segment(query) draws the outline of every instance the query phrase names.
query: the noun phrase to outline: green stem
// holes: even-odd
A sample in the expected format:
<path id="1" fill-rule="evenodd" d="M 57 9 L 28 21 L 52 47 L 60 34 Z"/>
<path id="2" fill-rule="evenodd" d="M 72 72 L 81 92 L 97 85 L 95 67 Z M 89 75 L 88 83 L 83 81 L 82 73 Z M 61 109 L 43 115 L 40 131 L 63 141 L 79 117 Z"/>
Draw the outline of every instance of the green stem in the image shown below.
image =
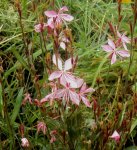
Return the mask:
<path id="1" fill-rule="evenodd" d="M 130 71 L 134 58 L 133 43 L 134 33 L 136 24 L 136 20 L 137 16 L 136 17 L 137 13 L 136 14 L 137 9 L 136 6 L 137 8 L 137 0 L 135 0 L 134 10 L 133 14 L 134 12 L 134 16 L 133 27 L 131 23 L 131 29 L 132 27 L 131 32 L 131 46 L 130 44 L 131 50 L 130 63 L 129 64 L 127 76 L 125 84 L 125 87 L 127 87 L 129 74 L 130 74 Z M 125 89 L 124 92 L 125 93 L 126 88 L 123 89 Z"/>
<path id="2" fill-rule="evenodd" d="M 46 71 L 47 66 L 46 68 L 45 57 L 43 47 L 42 40 L 43 38 L 44 39 L 43 34 L 41 34 L 40 37 L 40 44 L 42 52 L 42 56 L 44 69 L 44 75 L 46 72 L 47 76 L 48 76 L 47 72 Z M 45 51 L 46 49 L 46 53 L 47 55 L 47 51 L 45 43 L 43 39 Z"/>

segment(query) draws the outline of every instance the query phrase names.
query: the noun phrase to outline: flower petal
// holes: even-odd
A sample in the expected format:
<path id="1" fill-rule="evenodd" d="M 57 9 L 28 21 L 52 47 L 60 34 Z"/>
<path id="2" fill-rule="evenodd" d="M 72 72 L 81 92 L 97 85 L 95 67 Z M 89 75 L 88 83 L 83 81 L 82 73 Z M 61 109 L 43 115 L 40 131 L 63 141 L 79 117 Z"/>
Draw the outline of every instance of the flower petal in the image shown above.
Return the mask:
<path id="1" fill-rule="evenodd" d="M 63 96 L 67 95 L 67 93 L 66 89 L 60 89 L 56 91 L 55 98 L 58 98 L 56 99 L 60 98 L 65 97 Z"/>
<path id="2" fill-rule="evenodd" d="M 67 6 L 63 6 L 63 7 L 59 9 L 59 13 L 63 12 L 68 11 L 68 10 Z"/>
<path id="3" fill-rule="evenodd" d="M 66 48 L 66 46 L 64 42 L 60 42 L 60 46 L 64 51 Z"/>
<path id="4" fill-rule="evenodd" d="M 59 78 L 60 78 L 61 74 L 62 76 L 62 71 L 57 71 L 53 72 L 49 77 L 48 80 L 52 81 L 53 80 Z"/>
<path id="5" fill-rule="evenodd" d="M 108 52 L 112 52 L 113 51 L 112 47 L 111 47 L 108 45 L 103 45 L 102 47 L 104 51 Z"/>
<path id="6" fill-rule="evenodd" d="M 123 57 L 130 57 L 130 55 L 128 51 L 126 50 L 121 50 L 117 51 L 118 54 Z"/>
<path id="7" fill-rule="evenodd" d="M 87 107 L 91 107 L 91 105 L 89 101 L 86 97 L 82 96 L 80 96 L 83 102 Z"/>
<path id="8" fill-rule="evenodd" d="M 115 49 L 115 43 L 110 39 L 108 39 L 108 43 L 111 48 L 113 48 L 114 51 Z"/>
<path id="9" fill-rule="evenodd" d="M 83 83 L 83 84 L 80 90 L 80 93 L 84 92 L 87 88 L 86 83 Z"/>
<path id="10" fill-rule="evenodd" d="M 128 50 L 126 45 L 123 41 L 123 46 L 125 50 Z"/>
<path id="11" fill-rule="evenodd" d="M 55 53 L 53 56 L 53 63 L 57 66 L 59 70 L 62 70 L 63 69 L 62 64 L 62 60 L 60 58 L 56 58 Z"/>
<path id="12" fill-rule="evenodd" d="M 75 18 L 73 16 L 66 14 L 60 14 L 61 18 L 64 20 L 69 22 L 73 20 Z"/>
<path id="13" fill-rule="evenodd" d="M 116 52 L 112 53 L 111 60 L 111 65 L 115 63 L 116 61 L 116 53 L 114 53 Z"/>
<path id="14" fill-rule="evenodd" d="M 70 90 L 69 91 L 70 100 L 74 103 L 78 105 L 79 105 L 80 99 L 79 100 L 79 95 L 76 93 Z"/>
<path id="15" fill-rule="evenodd" d="M 52 18 L 57 16 L 57 13 L 54 11 L 45 11 L 44 13 L 47 17 Z"/>
<path id="16" fill-rule="evenodd" d="M 69 73 L 64 72 L 61 77 L 60 79 L 60 83 L 64 86 L 67 86 L 65 85 L 70 84 L 70 88 L 77 88 L 81 87 L 83 83 L 83 79 L 77 78 L 76 78 L 72 75 Z"/>
<path id="17" fill-rule="evenodd" d="M 125 43 L 130 43 L 130 39 L 126 36 L 123 34 L 122 38 Z"/>
<path id="18" fill-rule="evenodd" d="M 77 86 L 76 87 L 70 86 L 73 88 L 80 88 L 82 85 L 84 81 L 83 79 L 77 78 L 76 79 Z"/>
<path id="19" fill-rule="evenodd" d="M 47 22 L 47 25 L 52 29 L 54 29 L 54 25 L 53 18 L 49 18 Z"/>
<path id="20" fill-rule="evenodd" d="M 69 58 L 69 59 L 65 61 L 64 68 L 65 71 L 72 69 L 72 58 Z"/>
<path id="21" fill-rule="evenodd" d="M 63 73 L 60 79 L 60 83 L 64 86 L 66 87 L 67 84 L 74 85 L 76 86 L 77 84 L 74 76 L 66 72 L 63 72 Z"/>
<path id="22" fill-rule="evenodd" d="M 90 93 L 96 91 L 93 88 L 87 88 L 86 83 L 83 84 L 80 90 L 79 95 L 81 97 L 83 102 L 84 102 L 84 103 L 88 108 L 90 103 L 88 102 L 88 99 L 85 97 L 87 93 Z M 84 98 L 83 98 L 84 97 Z M 85 99 L 84 99 L 85 98 Z"/>
<path id="23" fill-rule="evenodd" d="M 83 92 L 86 93 L 90 93 L 95 91 L 96 90 L 92 88 L 88 88 Z"/>

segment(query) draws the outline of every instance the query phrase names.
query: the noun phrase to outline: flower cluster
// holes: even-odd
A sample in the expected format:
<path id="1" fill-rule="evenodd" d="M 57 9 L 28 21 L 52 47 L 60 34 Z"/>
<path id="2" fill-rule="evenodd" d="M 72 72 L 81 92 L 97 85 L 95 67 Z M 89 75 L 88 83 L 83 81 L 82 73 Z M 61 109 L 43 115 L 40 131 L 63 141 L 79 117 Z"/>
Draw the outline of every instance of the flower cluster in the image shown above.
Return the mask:
<path id="1" fill-rule="evenodd" d="M 67 26 L 67 22 L 71 22 L 74 18 L 74 17 L 66 13 L 64 13 L 68 11 L 68 8 L 65 6 L 64 6 L 57 11 L 57 12 L 52 10 L 50 11 L 45 11 L 44 14 L 47 18 L 47 22 L 45 23 L 42 21 L 38 24 L 34 26 L 35 32 L 40 33 L 45 32 L 43 31 L 47 31 L 48 35 L 49 36 L 53 37 L 56 42 L 56 45 L 64 50 L 68 49 L 72 49 L 71 46 L 71 44 L 72 40 L 70 35 L 69 35 L 71 31 L 69 30 Z M 67 28 L 63 30 L 64 24 L 66 27 Z"/>
<path id="2" fill-rule="evenodd" d="M 73 20 L 74 19 L 73 16 L 72 16 L 68 14 L 63 13 L 69 10 L 68 9 L 66 6 L 62 6 L 64 7 L 60 8 L 58 12 L 54 11 L 45 11 L 45 13 L 44 13 L 48 18 L 48 25 L 53 28 L 56 28 L 54 27 L 62 25 L 62 23 L 66 21 L 69 22 Z"/>
<path id="3" fill-rule="evenodd" d="M 71 36 L 67 36 L 70 32 L 68 28 L 63 30 L 63 25 L 66 25 L 66 23 L 71 21 L 75 18 L 71 15 L 64 13 L 68 11 L 68 7 L 64 6 L 58 10 L 57 12 L 52 10 L 43 12 L 47 18 L 47 23 L 41 23 L 37 25 L 35 25 L 35 31 L 38 32 L 43 32 L 45 28 L 49 29 L 50 27 L 50 34 L 52 34 L 54 39 L 54 43 L 56 47 L 56 50 L 54 50 L 53 61 L 54 65 L 58 68 L 58 70 L 51 73 L 48 80 L 52 82 L 51 87 L 53 92 L 49 94 L 39 102 L 42 104 L 50 100 L 52 100 L 52 101 L 56 99 L 65 101 L 65 104 L 68 104 L 71 100 L 73 104 L 79 105 L 81 100 L 87 107 L 91 107 L 89 101 L 87 97 L 87 94 L 92 92 L 95 90 L 91 88 L 87 88 L 86 84 L 83 79 L 74 76 L 73 71 L 75 67 L 77 62 L 77 58 L 73 57 L 72 57 L 68 59 L 64 62 L 62 60 L 59 56 L 60 56 L 58 49 L 60 47 L 65 50 L 69 44 L 71 48 Z"/>
<path id="4" fill-rule="evenodd" d="M 47 102 L 47 101 L 56 99 L 61 100 L 59 99 L 66 100 L 64 101 L 68 104 L 70 100 L 74 103 L 74 104 L 79 105 L 80 101 L 82 101 L 87 107 L 91 107 L 89 100 L 87 98 L 87 94 L 95 91 L 94 90 L 93 88 L 87 88 L 86 84 L 83 79 L 74 76 L 74 74 L 70 71 L 74 69 L 73 68 L 75 62 L 75 58 L 70 58 L 64 62 L 64 66 L 61 58 L 57 57 L 54 54 L 53 56 L 53 63 L 57 66 L 58 70 L 53 72 L 49 77 L 50 82 L 51 81 L 54 81 L 56 78 L 59 83 L 59 85 L 63 86 L 63 89 L 57 88 L 57 83 L 55 82 L 56 88 L 55 88 L 52 90 L 53 92 L 49 94 L 44 98 L 41 101 L 41 103 Z"/>
<path id="5" fill-rule="evenodd" d="M 103 50 L 109 53 L 109 57 L 111 60 L 111 64 L 114 64 L 115 63 L 117 58 L 116 59 L 117 55 L 124 58 L 125 57 L 130 57 L 130 55 L 126 45 L 128 43 L 130 43 L 130 39 L 126 36 L 124 35 L 126 34 L 120 34 L 117 30 L 117 39 L 118 40 L 114 41 L 110 39 L 108 39 L 108 43 L 109 44 L 105 45 L 102 46 Z"/>
<path id="6" fill-rule="evenodd" d="M 48 18 L 47 23 L 41 23 L 34 26 L 36 27 L 34 27 L 36 32 L 43 32 L 45 28 L 52 30 L 59 27 L 60 25 L 61 27 L 63 23 L 72 21 L 74 18 L 74 17 L 68 14 L 64 13 L 65 12 L 69 11 L 67 10 L 69 9 L 65 6 L 61 7 L 63 8 L 60 8 L 58 12 L 52 10 L 50 11 L 45 11 L 44 13 L 47 18 Z"/>

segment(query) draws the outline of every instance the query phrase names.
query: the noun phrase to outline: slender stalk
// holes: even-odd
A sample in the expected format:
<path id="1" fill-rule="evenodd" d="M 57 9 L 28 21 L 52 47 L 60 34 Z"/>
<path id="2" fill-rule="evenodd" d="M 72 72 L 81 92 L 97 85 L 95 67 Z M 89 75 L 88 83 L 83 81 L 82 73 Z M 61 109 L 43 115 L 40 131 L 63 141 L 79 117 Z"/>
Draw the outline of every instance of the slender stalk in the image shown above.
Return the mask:
<path id="1" fill-rule="evenodd" d="M 47 53 L 46 42 L 44 38 L 44 34 L 45 33 L 41 32 L 42 39 L 44 44 L 44 47 L 47 55 Z"/>
<path id="2" fill-rule="evenodd" d="M 130 24 L 131 32 L 131 43 L 130 47 L 131 51 L 130 62 L 129 63 L 127 77 L 125 83 L 125 87 L 126 87 L 127 87 L 129 74 L 130 74 L 130 70 L 134 59 L 133 43 L 134 33 L 136 24 L 137 16 L 137 11 L 136 13 L 137 9 L 137 0 L 135 0 L 134 9 L 134 13 L 133 11 L 134 15 L 134 19 L 133 24 L 134 25 Z M 125 88 L 124 92 L 125 94 L 125 90 L 127 89 Z"/>
<path id="3" fill-rule="evenodd" d="M 45 62 L 45 54 L 44 53 L 42 41 L 43 41 L 46 52 L 47 55 L 47 50 L 46 45 L 44 41 L 44 37 L 43 33 L 41 33 L 40 38 L 40 44 L 42 52 L 43 64 L 44 70 L 44 74 L 47 74 L 48 77 L 47 70 L 46 72 L 47 66 Z"/>

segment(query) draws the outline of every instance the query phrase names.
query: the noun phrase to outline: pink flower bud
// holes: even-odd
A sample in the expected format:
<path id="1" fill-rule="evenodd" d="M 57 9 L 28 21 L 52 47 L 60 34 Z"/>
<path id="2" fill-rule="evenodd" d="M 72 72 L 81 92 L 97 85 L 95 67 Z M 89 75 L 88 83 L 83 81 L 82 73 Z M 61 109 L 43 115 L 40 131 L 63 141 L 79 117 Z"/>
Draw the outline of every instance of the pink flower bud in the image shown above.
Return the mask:
<path id="1" fill-rule="evenodd" d="M 22 138 L 21 141 L 22 142 L 21 145 L 23 147 L 29 147 L 29 142 L 27 138 Z"/>
<path id="2" fill-rule="evenodd" d="M 119 133 L 115 130 L 111 136 L 109 137 L 115 140 L 117 142 L 119 142 L 120 138 L 120 137 Z"/>

